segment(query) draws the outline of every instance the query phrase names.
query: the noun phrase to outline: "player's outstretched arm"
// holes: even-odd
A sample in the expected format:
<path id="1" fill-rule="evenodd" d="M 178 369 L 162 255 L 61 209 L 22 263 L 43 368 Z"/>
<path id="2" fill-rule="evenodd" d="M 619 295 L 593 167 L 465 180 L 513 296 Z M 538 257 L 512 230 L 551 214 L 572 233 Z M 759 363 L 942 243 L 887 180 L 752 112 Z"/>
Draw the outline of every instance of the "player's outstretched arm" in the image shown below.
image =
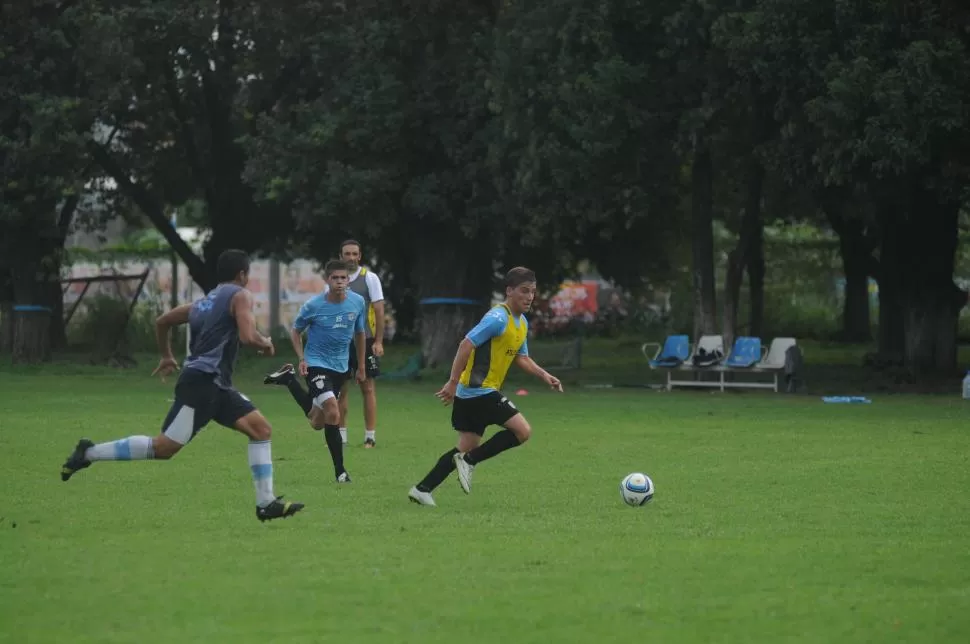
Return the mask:
<path id="1" fill-rule="evenodd" d="M 188 323 L 192 304 L 185 304 L 170 310 L 156 318 L 156 339 L 161 358 L 158 365 L 152 375 L 160 374 L 163 378 L 178 369 L 178 364 L 173 355 L 171 344 L 171 336 L 170 331 L 173 327 Z"/>
<path id="2" fill-rule="evenodd" d="M 528 373 L 541 379 L 553 389 L 562 392 L 563 390 L 560 380 L 540 367 L 532 358 L 527 355 L 516 355 L 515 364 Z"/>
<path id="3" fill-rule="evenodd" d="M 252 346 L 269 355 L 273 355 L 275 350 L 272 341 L 258 332 L 253 311 L 254 303 L 252 293 L 243 288 L 234 295 L 231 304 L 232 314 L 236 320 L 240 341 L 247 346 Z"/>

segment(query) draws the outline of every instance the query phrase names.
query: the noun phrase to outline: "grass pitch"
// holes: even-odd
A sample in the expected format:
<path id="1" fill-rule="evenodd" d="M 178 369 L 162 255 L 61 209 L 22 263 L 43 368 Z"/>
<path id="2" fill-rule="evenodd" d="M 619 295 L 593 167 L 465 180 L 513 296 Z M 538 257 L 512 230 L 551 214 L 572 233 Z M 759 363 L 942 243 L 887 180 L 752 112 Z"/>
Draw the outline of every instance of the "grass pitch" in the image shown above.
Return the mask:
<path id="1" fill-rule="evenodd" d="M 454 476 L 435 493 L 438 509 L 409 504 L 405 493 L 454 442 L 447 413 L 432 396 L 440 382 L 379 383 L 380 413 L 377 450 L 363 450 L 359 392 L 354 391 L 348 464 L 354 483 L 336 486 L 322 435 L 310 430 L 283 389 L 261 386 L 260 374 L 277 363 L 252 361 L 237 382 L 273 422 L 276 493 L 307 503 L 304 513 L 282 522 L 258 523 L 243 437 L 212 424 L 172 462 L 98 463 L 63 484 L 58 475 L 61 463 L 81 435 L 98 441 L 156 432 L 171 399 L 171 385 L 152 380 L 145 369 L 125 373 L 90 368 L 15 370 L 7 365 L 0 377 L 0 642 L 340 642 L 585 643 L 596 642 L 966 642 L 970 637 L 970 435 L 966 426 L 966 404 L 954 397 L 874 396 L 872 406 L 825 405 L 815 396 L 570 389 L 561 396 L 530 385 L 531 396 L 514 399 L 534 425 L 534 440 L 477 468 L 472 496 L 463 495 Z M 619 479 L 637 469 L 653 476 L 658 494 L 645 508 L 625 507 L 618 496 Z"/>

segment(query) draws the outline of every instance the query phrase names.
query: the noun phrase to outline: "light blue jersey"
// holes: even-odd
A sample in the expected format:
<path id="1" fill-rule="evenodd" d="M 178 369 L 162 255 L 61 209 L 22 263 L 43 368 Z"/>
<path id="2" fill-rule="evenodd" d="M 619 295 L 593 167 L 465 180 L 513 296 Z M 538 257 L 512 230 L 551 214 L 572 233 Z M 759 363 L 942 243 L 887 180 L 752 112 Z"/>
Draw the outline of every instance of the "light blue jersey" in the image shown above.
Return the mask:
<path id="1" fill-rule="evenodd" d="M 349 370 L 349 354 L 351 343 L 355 334 L 365 332 L 366 318 L 365 299 L 355 293 L 348 291 L 344 300 L 339 303 L 328 302 L 326 294 L 317 295 L 304 303 L 294 321 L 293 328 L 301 332 L 306 331 L 307 337 L 304 352 L 307 365 L 344 373 Z"/>

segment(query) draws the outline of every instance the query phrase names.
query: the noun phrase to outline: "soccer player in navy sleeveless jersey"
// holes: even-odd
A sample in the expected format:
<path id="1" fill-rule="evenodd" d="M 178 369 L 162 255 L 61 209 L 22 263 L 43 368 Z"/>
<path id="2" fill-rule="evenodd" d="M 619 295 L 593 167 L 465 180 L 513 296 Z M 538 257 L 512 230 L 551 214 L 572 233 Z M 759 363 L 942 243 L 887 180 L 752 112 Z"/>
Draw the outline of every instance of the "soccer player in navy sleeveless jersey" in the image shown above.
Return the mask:
<path id="1" fill-rule="evenodd" d="M 366 305 L 363 298 L 348 289 L 348 266 L 340 260 L 332 260 L 323 268 L 328 289 L 304 303 L 294 321 L 290 341 L 299 360 L 298 373 L 305 378 L 309 392 L 304 390 L 296 378 L 296 371 L 292 364 L 287 364 L 265 378 L 263 383 L 286 386 L 314 430 L 324 429 L 324 437 L 332 458 L 336 481 L 348 484 L 351 480 L 343 461 L 343 443 L 339 429 L 340 413 L 337 400 L 350 374 L 350 351 L 352 344 L 356 349 L 358 360 L 363 363 L 365 348 Z M 358 369 L 355 378 L 362 383 L 367 377 L 366 370 Z M 305 348 L 302 340 L 305 333 L 307 337 Z"/>
<path id="2" fill-rule="evenodd" d="M 505 451 L 525 443 L 531 436 L 531 425 L 510 400 L 499 391 L 512 364 L 539 378 L 554 390 L 562 392 L 561 382 L 534 362 L 528 351 L 528 323 L 524 315 L 529 309 L 535 296 L 536 280 L 534 272 L 524 267 L 515 267 L 505 277 L 506 297 L 504 302 L 492 308 L 461 342 L 453 363 L 449 380 L 435 395 L 446 405 L 453 404 L 451 423 L 459 437 L 457 447 L 442 454 L 427 476 L 407 493 L 412 502 L 427 506 L 436 506 L 431 492 L 457 468 L 460 486 L 466 494 L 470 493 L 472 474 L 476 465 Z M 489 425 L 497 425 L 503 428 L 482 445 L 481 440 Z"/>
<path id="3" fill-rule="evenodd" d="M 253 310 L 253 297 L 247 288 L 251 260 L 244 251 L 226 250 L 217 260 L 218 286 L 197 302 L 176 307 L 156 320 L 156 332 L 161 358 L 153 374 L 163 378 L 180 368 L 171 349 L 170 328 L 188 323 L 191 332 L 190 351 L 175 387 L 175 399 L 163 424 L 161 433 L 154 437 L 139 435 L 99 444 L 82 438 L 62 467 L 61 477 L 64 482 L 96 461 L 171 460 L 210 420 L 249 437 L 248 458 L 256 493 L 256 516 L 261 521 L 290 517 L 305 506 L 274 496 L 270 424 L 247 397 L 233 388 L 232 375 L 240 343 L 257 348 L 264 354 L 274 355 L 273 342 L 257 332 Z"/>

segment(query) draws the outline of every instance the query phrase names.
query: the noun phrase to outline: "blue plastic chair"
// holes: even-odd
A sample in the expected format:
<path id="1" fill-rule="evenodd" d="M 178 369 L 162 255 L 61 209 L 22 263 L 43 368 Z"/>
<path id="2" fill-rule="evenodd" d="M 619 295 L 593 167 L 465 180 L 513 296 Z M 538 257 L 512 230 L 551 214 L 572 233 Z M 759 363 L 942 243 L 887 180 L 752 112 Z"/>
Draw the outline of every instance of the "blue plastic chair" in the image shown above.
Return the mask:
<path id="1" fill-rule="evenodd" d="M 729 368 L 749 368 L 760 362 L 762 355 L 762 347 L 760 338 L 741 336 L 736 339 L 731 353 L 723 365 Z"/>
<path id="2" fill-rule="evenodd" d="M 650 368 L 674 368 L 679 366 L 686 361 L 690 353 L 690 348 L 689 337 L 686 335 L 676 335 L 667 337 L 662 348 L 655 357 L 649 360 Z M 643 345 L 642 349 L 645 353 L 648 346 L 660 346 L 655 343 L 648 343 Z"/>

